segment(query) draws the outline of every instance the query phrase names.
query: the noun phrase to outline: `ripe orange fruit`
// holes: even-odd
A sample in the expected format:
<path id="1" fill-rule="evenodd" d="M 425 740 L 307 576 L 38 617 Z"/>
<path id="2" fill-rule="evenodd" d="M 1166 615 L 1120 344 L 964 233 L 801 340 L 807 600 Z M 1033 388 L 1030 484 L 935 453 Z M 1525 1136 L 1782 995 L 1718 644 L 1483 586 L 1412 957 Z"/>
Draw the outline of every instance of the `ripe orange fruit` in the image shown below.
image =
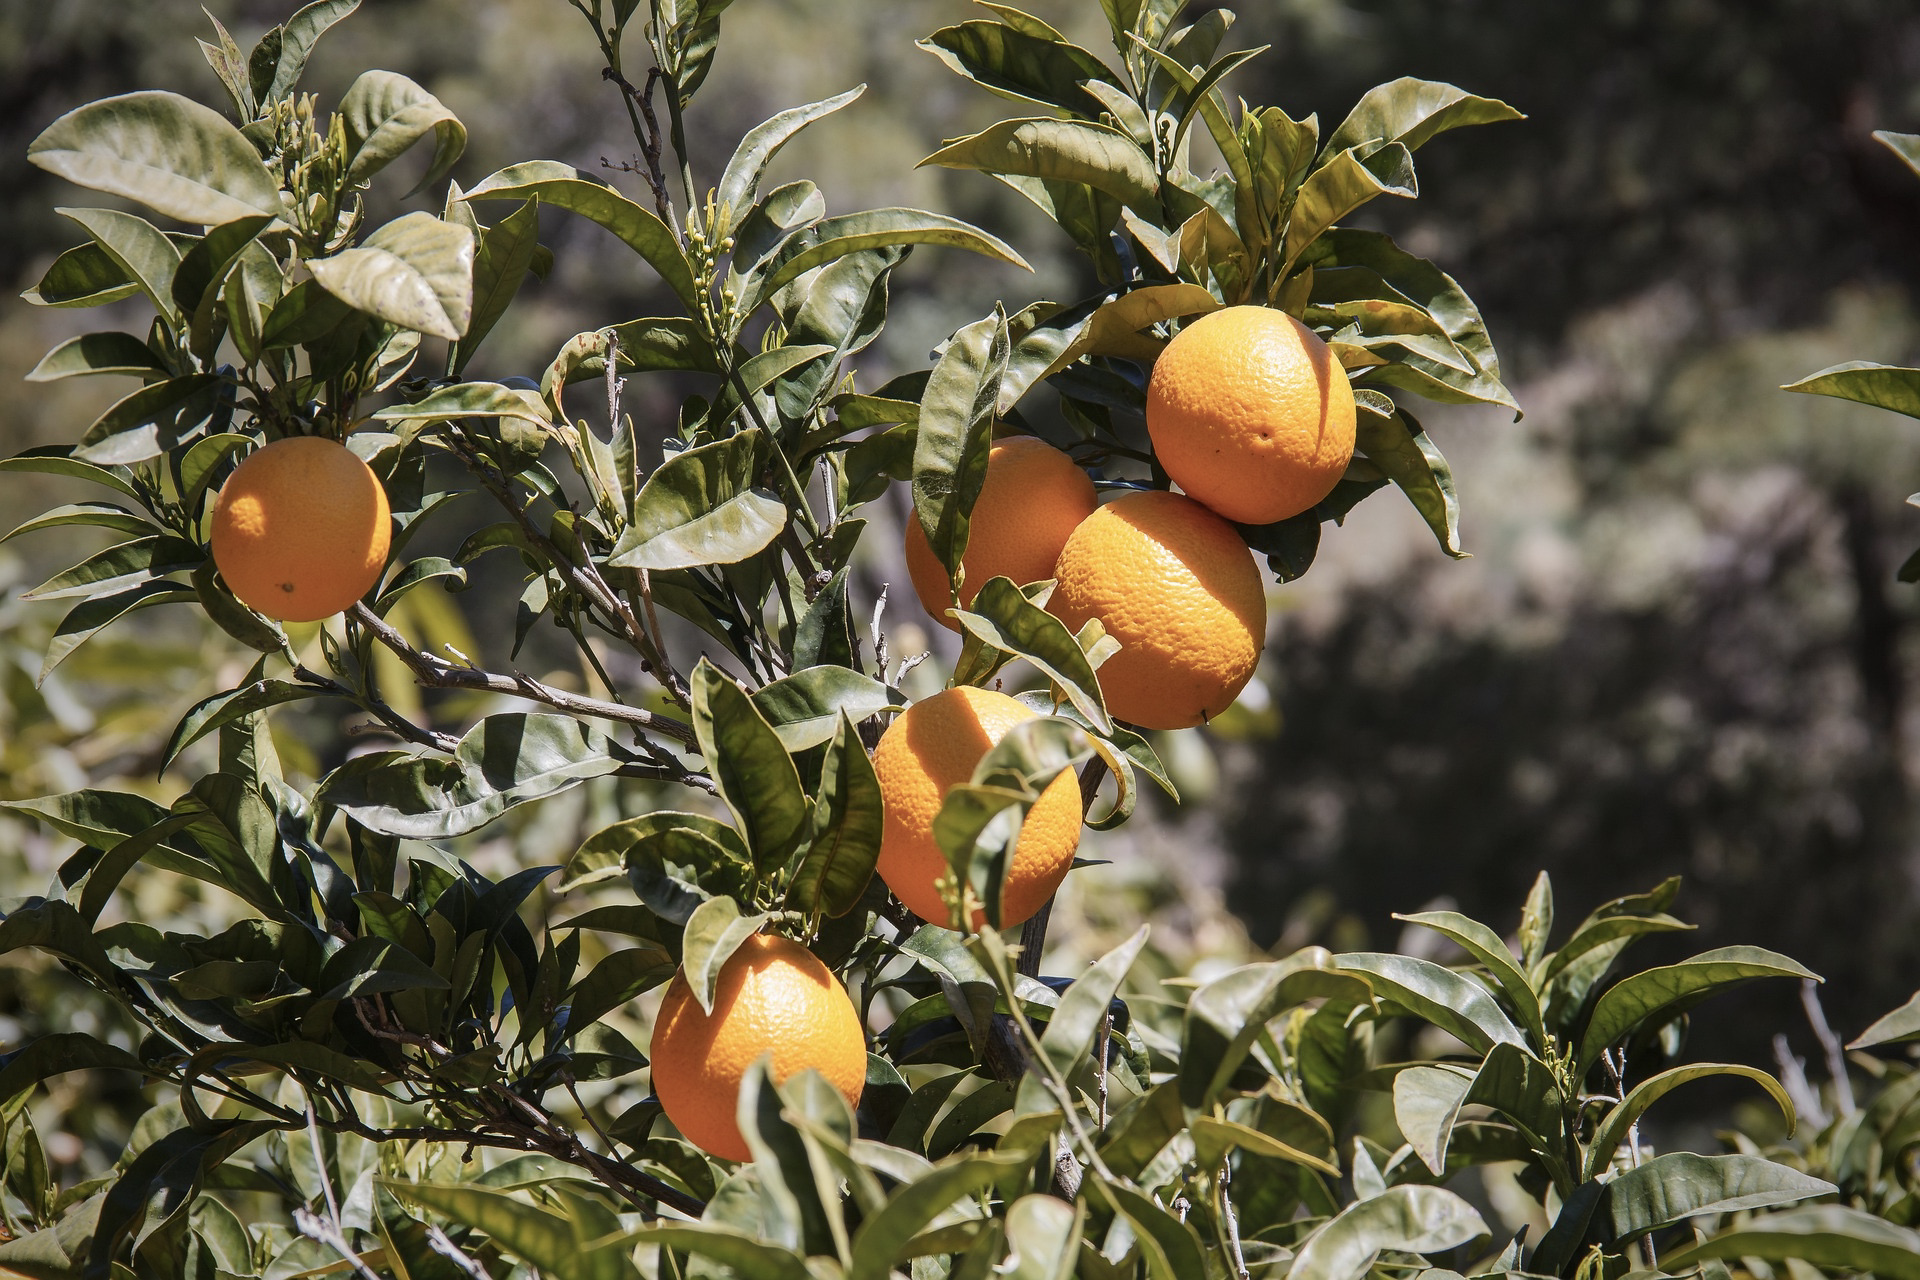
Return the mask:
<path id="1" fill-rule="evenodd" d="M 379 580 L 390 546 L 390 508 L 382 484 L 364 462 L 343 445 L 318 437 L 288 437 L 265 446 L 241 462 L 219 491 L 213 511 L 211 542 L 214 562 L 234 596 L 268 617 L 291 622 L 317 621 L 351 607 Z"/>
<path id="2" fill-rule="evenodd" d="M 969 606 L 980 586 L 995 576 L 1007 576 L 1018 586 L 1050 577 L 1059 551 L 1074 528 L 1093 511 L 1096 501 L 1092 480 L 1063 452 L 1034 437 L 1008 437 L 991 445 L 985 481 L 972 512 L 967 549 L 962 557 L 964 579 L 960 594 L 963 607 Z M 948 579 L 917 519 L 910 519 L 905 534 L 906 561 L 913 586 L 927 613 L 952 631 L 960 628 L 947 614 L 952 602 Z"/>
<path id="3" fill-rule="evenodd" d="M 951 872 L 931 828 L 949 787 L 970 781 L 980 758 L 1015 725 L 1038 714 L 1006 694 L 963 685 L 915 703 L 886 729 L 872 757 L 884 805 L 883 836 L 876 869 L 897 898 L 922 919 L 945 926 L 952 917 L 934 882 Z M 1010 927 L 1032 916 L 1053 894 L 1070 867 L 1078 843 L 1083 814 L 1077 779 L 1067 770 L 1048 785 L 1025 818 L 1002 889 L 1002 927 Z M 972 925 L 978 928 L 985 914 L 977 911 Z"/>
<path id="4" fill-rule="evenodd" d="M 770 1076 L 778 1084 L 807 1067 L 817 1070 L 855 1107 L 862 1093 L 867 1069 L 866 1042 L 858 1013 L 838 979 L 806 948 L 788 939 L 763 934 L 750 937 L 722 966 L 710 1015 L 701 1009 L 682 970 L 675 974 L 656 1018 L 650 1046 L 652 1087 L 667 1115 L 691 1143 L 718 1157 L 744 1162 L 751 1154 L 737 1123 L 738 1094 L 747 1069 L 764 1055 L 771 1055 Z"/>
<path id="5" fill-rule="evenodd" d="M 1148 390 L 1146 418 L 1155 453 L 1169 477 L 1189 495 L 1232 521 L 1265 525 L 1304 512 L 1327 496 L 1346 470 L 1355 448 L 1355 403 L 1346 372 L 1325 343 L 1305 325 L 1282 311 L 1244 304 L 1209 313 L 1188 324 L 1169 343 L 1155 363 Z"/>
<path id="6" fill-rule="evenodd" d="M 1166 491 L 1130 493 L 1100 508 L 1078 528 L 1063 549 L 1055 573 L 1058 584 L 1048 606 L 1073 632 L 1097 617 L 1122 647 L 1097 670 L 1107 708 L 1114 717 L 1154 730 L 1196 726 L 1226 710 L 1253 674 L 1264 643 L 1267 616 L 1262 577 L 1239 533 L 1217 515 L 1190 498 Z"/>

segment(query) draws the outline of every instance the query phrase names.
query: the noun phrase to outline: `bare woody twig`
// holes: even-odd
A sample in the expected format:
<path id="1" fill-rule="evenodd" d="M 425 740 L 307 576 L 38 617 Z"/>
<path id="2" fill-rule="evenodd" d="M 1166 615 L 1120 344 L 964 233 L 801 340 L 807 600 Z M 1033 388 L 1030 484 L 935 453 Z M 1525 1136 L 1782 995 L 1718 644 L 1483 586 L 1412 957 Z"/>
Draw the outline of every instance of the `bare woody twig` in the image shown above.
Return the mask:
<path id="1" fill-rule="evenodd" d="M 647 166 L 643 174 L 655 198 L 656 207 L 663 222 L 672 225 L 671 201 L 665 175 L 661 165 L 662 148 L 660 127 L 652 103 L 653 90 L 662 73 L 657 67 L 650 69 L 643 90 L 638 89 L 614 66 L 606 66 L 602 72 L 603 78 L 618 85 L 629 104 L 630 112 L 636 108 L 645 123 L 644 129 L 636 129 Z"/>
<path id="2" fill-rule="evenodd" d="M 414 647 L 393 627 L 362 604 L 356 604 L 348 615 L 400 658 L 423 686 L 434 688 L 460 688 L 522 697 L 573 713 L 631 725 L 667 736 L 691 747 L 696 741 L 692 727 L 684 722 L 640 708 L 560 691 L 524 673 L 502 674 L 454 663 Z"/>

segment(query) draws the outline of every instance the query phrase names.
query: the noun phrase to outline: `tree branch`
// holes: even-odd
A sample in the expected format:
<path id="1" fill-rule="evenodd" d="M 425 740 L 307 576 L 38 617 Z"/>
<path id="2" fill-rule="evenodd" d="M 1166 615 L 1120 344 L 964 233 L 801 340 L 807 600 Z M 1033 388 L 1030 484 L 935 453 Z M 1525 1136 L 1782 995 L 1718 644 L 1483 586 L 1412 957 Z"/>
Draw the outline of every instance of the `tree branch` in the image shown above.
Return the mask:
<path id="1" fill-rule="evenodd" d="M 422 686 L 433 688 L 456 688 L 490 692 L 522 697 L 572 713 L 623 723 L 668 736 L 690 747 L 697 742 L 692 727 L 684 722 L 639 708 L 558 690 L 522 672 L 500 674 L 452 662 L 414 647 L 394 628 L 361 603 L 349 610 L 349 616 L 401 659 Z"/>

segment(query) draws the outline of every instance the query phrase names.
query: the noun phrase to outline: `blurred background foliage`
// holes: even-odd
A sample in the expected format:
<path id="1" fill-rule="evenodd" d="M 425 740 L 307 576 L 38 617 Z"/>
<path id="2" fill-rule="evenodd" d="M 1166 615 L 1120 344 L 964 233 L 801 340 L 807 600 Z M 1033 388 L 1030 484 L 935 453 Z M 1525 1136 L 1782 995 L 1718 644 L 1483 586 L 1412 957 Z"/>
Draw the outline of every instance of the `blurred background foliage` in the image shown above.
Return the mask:
<path id="1" fill-rule="evenodd" d="M 1902 418 L 1835 401 L 1779 394 L 1777 385 L 1846 358 L 1911 363 L 1920 355 L 1920 187 L 1868 133 L 1920 127 L 1920 12 L 1900 0 L 1452 0 L 1265 0 L 1243 16 L 1229 42 L 1276 47 L 1242 74 L 1245 97 L 1333 117 L 1370 84 L 1401 74 L 1448 80 L 1527 110 L 1529 122 L 1450 137 L 1422 155 L 1422 199 L 1361 218 L 1450 267 L 1487 314 L 1526 419 L 1469 409 L 1427 415 L 1460 480 L 1469 562 L 1446 562 L 1408 505 L 1369 502 L 1324 542 L 1313 574 L 1274 593 L 1274 628 L 1260 680 L 1214 730 L 1164 739 L 1187 803 L 1088 842 L 1084 853 L 1113 861 L 1070 879 L 1047 970 L 1071 974 L 1149 917 L 1169 970 L 1235 964 L 1260 947 L 1391 945 L 1389 913 L 1437 903 L 1503 921 L 1543 867 L 1569 904 L 1587 904 L 1685 874 L 1684 914 L 1704 925 L 1674 953 L 1745 941 L 1785 950 L 1828 977 L 1827 1007 L 1844 1035 L 1906 997 L 1920 968 L 1915 594 L 1892 576 L 1920 521 L 1902 502 L 1920 471 L 1920 438 Z M 895 277 L 892 322 L 864 361 L 862 387 L 924 364 L 958 319 L 1036 297 L 1077 298 L 1092 290 L 1065 240 L 1011 192 L 976 174 L 913 167 L 943 140 L 984 126 L 1002 106 L 938 69 L 912 40 L 975 13 L 959 0 L 736 0 L 716 68 L 690 121 L 697 152 L 724 158 L 741 131 L 773 111 L 867 81 L 867 96 L 780 156 L 773 177 L 813 176 L 840 210 L 903 203 L 954 213 L 1001 233 L 1035 264 L 1036 277 L 959 255 L 920 254 Z M 306 78 L 324 104 L 364 65 L 403 71 L 444 100 L 473 133 L 456 179 L 539 155 L 597 172 L 634 158 L 617 96 L 561 0 L 383 0 L 328 35 Z M 45 541 L 0 547 L 0 798 L 106 783 L 171 796 L 153 751 L 194 699 L 235 682 L 247 659 L 184 610 L 142 614 L 35 687 L 44 640 L 60 610 L 14 598 L 56 565 Z M 26 142 L 70 106 L 141 86 L 214 96 L 190 39 L 206 27 L 196 0 L 0 0 L 0 278 L 24 289 L 78 234 L 50 210 L 72 193 L 24 161 Z M 573 332 L 667 309 L 652 282 L 589 223 L 546 215 L 557 269 L 527 291 L 476 361 L 475 375 L 535 374 Z M 15 305 L 0 307 L 0 452 L 69 439 L 114 393 L 87 380 L 27 388 L 18 381 L 45 349 L 101 317 Z M 564 857 L 583 831 L 646 803 L 607 784 L 546 804 L 469 857 L 488 873 Z M 504 617 L 518 584 L 480 572 L 465 597 L 419 592 L 421 634 L 506 665 Z M 1813 1049 L 1789 992 L 1737 996 L 1696 1031 L 1705 1056 L 1764 1061 L 1776 1030 Z M 0 971 L 0 1043 L 87 1016 L 80 985 L 14 955 Z M 937 688 L 957 644 L 917 612 L 896 556 L 863 564 L 862 600 L 895 582 L 887 617 L 893 652 L 936 651 L 914 676 Z M 41 892 L 61 853 L 33 828 L 0 818 L 0 897 Z M 276 724 L 290 772 L 355 749 L 352 722 L 290 713 Z M 127 1099 L 50 1156 L 84 1165 L 86 1146 L 109 1160 L 139 1103 Z M 627 407 L 663 435 L 681 389 L 656 374 L 629 382 Z M 37 476 L 0 487 L 6 525 L 78 495 Z M 1031 0 L 1028 8 L 1092 46 L 1105 20 L 1086 0 Z M 223 911 L 156 877 L 137 910 L 169 921 Z M 244 44 L 293 7 L 263 0 L 209 4 Z M 534 635 L 518 664 L 564 685 L 572 648 Z M 472 702 L 433 705 L 449 724 L 471 718 Z"/>

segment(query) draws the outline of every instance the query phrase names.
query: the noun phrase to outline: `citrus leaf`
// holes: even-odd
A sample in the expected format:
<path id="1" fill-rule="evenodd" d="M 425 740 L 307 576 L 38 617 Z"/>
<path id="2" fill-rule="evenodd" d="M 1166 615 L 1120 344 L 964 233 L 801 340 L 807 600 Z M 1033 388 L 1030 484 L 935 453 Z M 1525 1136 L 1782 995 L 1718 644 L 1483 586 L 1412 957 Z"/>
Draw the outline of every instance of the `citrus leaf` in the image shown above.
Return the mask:
<path id="1" fill-rule="evenodd" d="M 172 92 L 144 91 L 94 101 L 63 115 L 32 141 L 27 152 L 30 162 L 79 185 L 132 199 L 183 223 L 214 226 L 259 213 L 277 218 L 283 211 L 278 181 L 265 165 L 253 145 L 219 113 Z"/>
<path id="2" fill-rule="evenodd" d="M 75 376 L 102 374 L 119 374 L 145 377 L 169 372 L 144 341 L 129 334 L 118 332 L 98 332 L 78 336 L 64 341 L 47 353 L 24 378 L 31 382 L 48 382 Z"/>
<path id="3" fill-rule="evenodd" d="M 808 807 L 793 761 L 774 730 L 742 687 L 703 657 L 691 676 L 692 720 L 699 746 L 720 796 L 727 803 L 752 852 L 755 865 L 764 875 L 781 864 L 806 833 Z"/>
<path id="4" fill-rule="evenodd" d="M 386 224 L 370 234 L 360 246 L 307 265 L 322 287 L 349 305 L 403 328 L 452 341 L 464 334 L 471 315 L 474 236 L 467 227 L 449 223 L 424 212 L 413 212 Z"/>
<path id="5" fill-rule="evenodd" d="M 1292 1280 L 1362 1280 L 1382 1251 L 1427 1253 L 1454 1248 L 1490 1234 L 1479 1214 L 1456 1194 L 1439 1187 L 1397 1186 L 1350 1206 L 1316 1230 L 1300 1245 L 1288 1274 Z"/>
<path id="6" fill-rule="evenodd" d="M 1460 1071 L 1431 1066 L 1413 1066 L 1398 1072 L 1393 1078 L 1392 1093 L 1395 1123 L 1418 1156 L 1436 1176 L 1445 1176 L 1447 1151 L 1454 1123 L 1473 1083 L 1473 1076 Z"/>
<path id="7" fill-rule="evenodd" d="M 223 380 L 217 374 L 194 373 L 143 387 L 111 405 L 89 428 L 73 451 L 74 458 L 98 464 L 128 464 L 156 457 L 201 431 L 215 410 Z"/>
<path id="8" fill-rule="evenodd" d="M 968 610 L 955 610 L 953 614 L 966 632 L 990 648 L 1023 657 L 1047 676 L 1096 730 L 1107 734 L 1112 728 L 1095 671 L 1087 655 L 1064 623 L 1028 598 L 1009 578 L 996 577 L 981 585 Z"/>
<path id="9" fill-rule="evenodd" d="M 463 125 L 438 99 L 407 77 L 389 71 L 369 70 L 358 77 L 341 100 L 339 109 L 346 131 L 349 160 L 347 182 L 364 182 L 431 133 L 436 136 L 435 154 L 425 174 L 407 196 L 426 189 L 447 175 L 464 150 L 468 136 Z"/>
<path id="10" fill-rule="evenodd" d="M 788 907 L 810 916 L 841 917 L 856 908 L 870 883 L 879 851 L 883 821 L 882 797 L 876 774 L 850 714 L 840 711 L 821 766 L 821 783 L 813 806 L 811 838 L 795 870 L 786 895 Z"/>
<path id="11" fill-rule="evenodd" d="M 1737 1064 L 1703 1063 L 1673 1068 L 1654 1075 L 1633 1088 L 1623 1100 L 1609 1109 L 1600 1122 L 1587 1149 L 1585 1177 L 1594 1177 L 1608 1167 L 1619 1144 L 1627 1137 L 1630 1127 L 1657 1101 L 1680 1086 L 1695 1080 L 1723 1076 L 1743 1077 L 1758 1083 L 1776 1103 L 1787 1122 L 1790 1135 L 1796 1123 L 1795 1107 L 1783 1086 L 1770 1075 L 1756 1068 Z"/>
<path id="12" fill-rule="evenodd" d="M 1295 199 L 1285 238 L 1285 261 L 1289 268 L 1315 239 L 1355 209 L 1381 195 L 1415 198 L 1419 192 L 1408 147 L 1395 141 L 1363 157 L 1354 147 L 1342 150 L 1308 176 Z"/>
<path id="13" fill-rule="evenodd" d="M 1783 386 L 1783 390 L 1856 401 L 1920 419 L 1920 369 L 1895 367 L 1862 361 L 1853 361 L 1829 367 L 1800 380 Z"/>
<path id="14" fill-rule="evenodd" d="M 1123 204 L 1150 217 L 1156 205 L 1159 177 L 1150 158 L 1132 139 L 1117 129 L 1088 121 L 1040 118 L 1003 120 L 977 134 L 952 142 L 919 163 L 1083 184 L 1113 196 Z"/>
<path id="15" fill-rule="evenodd" d="M 158 604 L 181 602 L 197 598 L 192 590 L 169 580 L 150 581 L 113 595 L 99 596 L 83 601 L 65 615 L 56 628 L 44 658 L 38 681 L 43 683 L 48 675 L 75 650 L 107 626 L 132 611 Z"/>
<path id="16" fill-rule="evenodd" d="M 1069 1076 L 1086 1060 L 1100 1033 L 1121 985 L 1146 942 L 1150 930 L 1143 924 L 1129 939 L 1107 953 L 1075 981 L 1062 996 L 1041 1037 L 1041 1048 L 1060 1075 Z"/>
<path id="17" fill-rule="evenodd" d="M 1487 991 L 1470 980 L 1428 960 L 1384 953 L 1345 953 L 1336 958 L 1341 968 L 1364 976 L 1379 996 L 1442 1028 L 1484 1054 L 1500 1043 L 1524 1047 L 1524 1038 Z"/>
<path id="18" fill-rule="evenodd" d="M 1328 138 L 1321 155 L 1330 156 L 1350 148 L 1379 143 L 1398 143 L 1414 151 L 1437 134 L 1460 127 L 1526 119 L 1523 114 L 1502 101 L 1477 97 L 1449 84 L 1404 77 L 1370 88 Z"/>
<path id="19" fill-rule="evenodd" d="M 1210 1105 L 1224 1091 L 1268 1023 L 1287 1009 L 1319 996 L 1346 1005 L 1371 1002 L 1372 994 L 1366 977 L 1340 971 L 1329 951 L 1310 946 L 1281 960 L 1244 966 L 1201 985 L 1189 999 L 1183 1018 L 1178 1074 L 1180 1101 L 1197 1109 Z"/>
<path id="20" fill-rule="evenodd" d="M 180 720 L 170 737 L 162 756 L 161 769 L 168 768 L 183 750 L 206 735 L 255 713 L 290 702 L 321 695 L 321 690 L 276 679 L 260 679 L 241 687 L 216 694 L 194 705 Z"/>
<path id="21" fill-rule="evenodd" d="M 45 600 L 94 596 L 131 586 L 178 570 L 194 567 L 206 557 L 199 546 L 169 534 L 155 533 L 105 548 L 20 595 L 23 600 Z"/>
<path id="22" fill-rule="evenodd" d="M 1584 1075 L 1604 1050 L 1638 1028 L 1656 1026 L 1678 1015 L 1708 996 L 1750 979 L 1765 977 L 1791 977 L 1818 980 L 1817 975 L 1790 958 L 1758 947 L 1736 946 L 1711 950 L 1676 964 L 1647 970 L 1620 981 L 1599 998 L 1582 1039 L 1575 1062 L 1575 1076 Z"/>
<path id="23" fill-rule="evenodd" d="M 1075 1275 L 1086 1212 L 1085 1204 L 1070 1205 L 1050 1195 L 1036 1193 L 1020 1197 L 1006 1208 L 1004 1223 L 1009 1252 L 1006 1261 L 994 1271 L 1008 1280 L 1070 1280 Z"/>
<path id="24" fill-rule="evenodd" d="M 405 838 L 442 839 L 476 830 L 514 807 L 564 791 L 587 779 L 613 773 L 622 766 L 615 744 L 603 733 L 565 715 L 504 713 L 485 717 L 462 737 L 451 758 L 420 757 L 397 752 L 375 753 L 350 760 L 323 780 L 315 800 L 338 808 L 372 831 Z"/>
<path id="25" fill-rule="evenodd" d="M 278 58 L 274 66 L 272 79 L 258 100 L 266 104 L 275 103 L 292 91 L 304 69 L 314 45 L 325 31 L 357 8 L 361 0 L 315 0 L 294 13 L 282 27 Z"/>
<path id="26" fill-rule="evenodd" d="M 993 315 L 957 330 L 935 366 L 923 393 L 914 451 L 912 488 L 914 512 L 935 556 L 951 575 L 957 575 L 967 545 L 970 514 L 985 481 L 994 415 L 1009 354 L 1009 335 L 1005 313 L 997 307 Z"/>
<path id="27" fill-rule="evenodd" d="M 1221 303 L 1204 288 L 1184 282 L 1141 287 L 1100 305 L 1070 342 L 1033 381 L 1040 381 L 1060 371 L 1086 354 L 1137 355 L 1143 342 L 1156 349 L 1159 341 L 1138 337 L 1138 330 L 1178 317 L 1205 313 L 1218 309 Z"/>
<path id="28" fill-rule="evenodd" d="M 743 916 L 733 897 L 721 895 L 709 898 L 694 909 L 685 924 L 681 969 L 702 1012 L 711 1016 L 717 983 L 727 961 L 745 941 L 756 933 L 770 917 L 763 913 Z"/>
<path id="29" fill-rule="evenodd" d="M 863 1221 L 853 1238 L 846 1280 L 887 1280 L 909 1241 L 923 1232 L 938 1216 L 956 1204 L 984 1192 L 1029 1163 L 1022 1154 L 999 1155 L 976 1154 L 959 1157 L 941 1164 L 896 1191 L 881 1211 Z"/>
<path id="30" fill-rule="evenodd" d="M 787 526 L 787 506 L 764 489 L 754 488 L 763 438 L 758 428 L 750 428 L 725 439 L 670 455 L 647 479 L 635 500 L 631 521 L 614 546 L 608 562 L 613 567 L 659 571 L 740 562 L 769 547 Z"/>
<path id="31" fill-rule="evenodd" d="M 1659 1156 L 1625 1171 L 1607 1184 L 1607 1210 L 1616 1239 L 1627 1241 L 1696 1216 L 1778 1206 L 1837 1192 L 1831 1183 L 1763 1158 L 1739 1154 L 1704 1156 L 1682 1151 Z"/>
<path id="32" fill-rule="evenodd" d="M 162 318 L 177 325 L 180 316 L 171 294 L 174 277 L 181 264 L 181 252 L 171 239 L 150 223 L 135 215 L 110 209 L 61 208 L 55 211 L 77 224 L 147 295 Z"/>
<path id="33" fill-rule="evenodd" d="M 1394 919 L 1428 928 L 1453 941 L 1486 967 L 1532 1036 L 1535 1046 L 1544 1051 L 1547 1040 L 1537 997 L 1526 975 L 1504 941 L 1488 927 L 1457 912 L 1439 911 L 1407 915 L 1395 913 Z"/>
<path id="34" fill-rule="evenodd" d="M 123 299 L 139 291 L 140 287 L 125 269 L 96 244 L 90 241 L 61 253 L 49 267 L 38 283 L 23 292 L 21 297 L 34 305 L 58 307 L 92 307 Z"/>
<path id="35" fill-rule="evenodd" d="M 1057 31 L 1045 36 L 1002 23 L 976 19 L 940 29 L 916 44 L 937 57 L 953 71 L 1001 97 L 1064 110 L 1088 118 L 1098 117 L 1103 104 L 1081 85 L 1088 80 L 1115 86 L 1115 75 L 1092 53 L 1059 37 Z"/>
<path id="36" fill-rule="evenodd" d="M 581 179 L 572 167 L 549 161 L 535 161 L 508 167 L 488 177 L 461 198 L 467 201 L 538 198 L 543 204 L 565 209 L 595 222 L 614 234 L 648 262 L 692 314 L 698 311 L 701 295 L 674 233 L 656 215 L 609 188 Z"/>
<path id="37" fill-rule="evenodd" d="M 54 508 L 28 519 L 0 538 L 0 545 L 20 535 L 48 528 L 70 525 L 94 526 L 137 535 L 148 535 L 160 532 L 152 522 L 117 505 L 104 503 L 82 503 Z"/>
<path id="38" fill-rule="evenodd" d="M 637 1280 L 640 1274 L 625 1255 L 630 1249 L 619 1236 L 584 1235 L 569 1217 L 533 1204 L 509 1192 L 471 1183 L 445 1184 L 376 1177 L 375 1184 L 405 1202 L 429 1209 L 457 1223 L 481 1230 L 501 1248 L 561 1280 Z"/>
<path id="39" fill-rule="evenodd" d="M 1846 1046 L 1850 1050 L 1854 1050 L 1906 1042 L 1920 1038 L 1920 991 L 1899 1008 L 1877 1020 L 1865 1031 Z"/>
<path id="40" fill-rule="evenodd" d="M 775 154 L 804 127 L 854 102 L 867 87 L 863 84 L 836 96 L 783 111 L 748 131 L 728 162 L 716 191 L 716 206 L 726 211 L 726 222 L 711 232 L 715 240 L 731 234 L 753 205 L 765 169 Z"/>
<path id="41" fill-rule="evenodd" d="M 472 355 L 511 303 L 532 266 L 539 246 L 538 201 L 529 200 L 501 221 L 481 233 L 473 264 L 472 313 L 467 329 L 450 355 L 449 375 L 458 377 Z"/>
<path id="42" fill-rule="evenodd" d="M 921 244 L 931 244 L 968 250 L 1031 271 L 1025 259 L 1003 241 L 959 219 L 911 208 L 883 208 L 823 219 L 791 235 L 782 244 L 758 290 L 758 296 L 768 296 L 813 268 L 861 250 Z"/>
<path id="43" fill-rule="evenodd" d="M 756 707 L 774 728 L 788 752 L 798 752 L 835 739 L 842 714 L 857 722 L 905 705 L 905 696 L 895 689 L 848 667 L 829 665 L 807 666 L 760 688 L 751 696 Z"/>
<path id="44" fill-rule="evenodd" d="M 1191 1226 L 1175 1217 L 1154 1199 L 1135 1189 L 1120 1183 L 1094 1178 L 1086 1184 L 1092 1193 L 1102 1198 L 1133 1228 L 1137 1243 L 1145 1258 L 1147 1275 L 1155 1280 L 1181 1280 L 1206 1274 L 1206 1259 L 1197 1235 Z"/>
<path id="45" fill-rule="evenodd" d="M 1675 1275 L 1702 1262 L 1720 1258 L 1757 1258 L 1773 1262 L 1795 1260 L 1834 1270 L 1868 1273 L 1894 1280 L 1920 1280 L 1920 1233 L 1854 1208 L 1840 1205 L 1822 1205 L 1757 1216 L 1703 1240 L 1682 1246 L 1661 1260 L 1662 1270 Z"/>

